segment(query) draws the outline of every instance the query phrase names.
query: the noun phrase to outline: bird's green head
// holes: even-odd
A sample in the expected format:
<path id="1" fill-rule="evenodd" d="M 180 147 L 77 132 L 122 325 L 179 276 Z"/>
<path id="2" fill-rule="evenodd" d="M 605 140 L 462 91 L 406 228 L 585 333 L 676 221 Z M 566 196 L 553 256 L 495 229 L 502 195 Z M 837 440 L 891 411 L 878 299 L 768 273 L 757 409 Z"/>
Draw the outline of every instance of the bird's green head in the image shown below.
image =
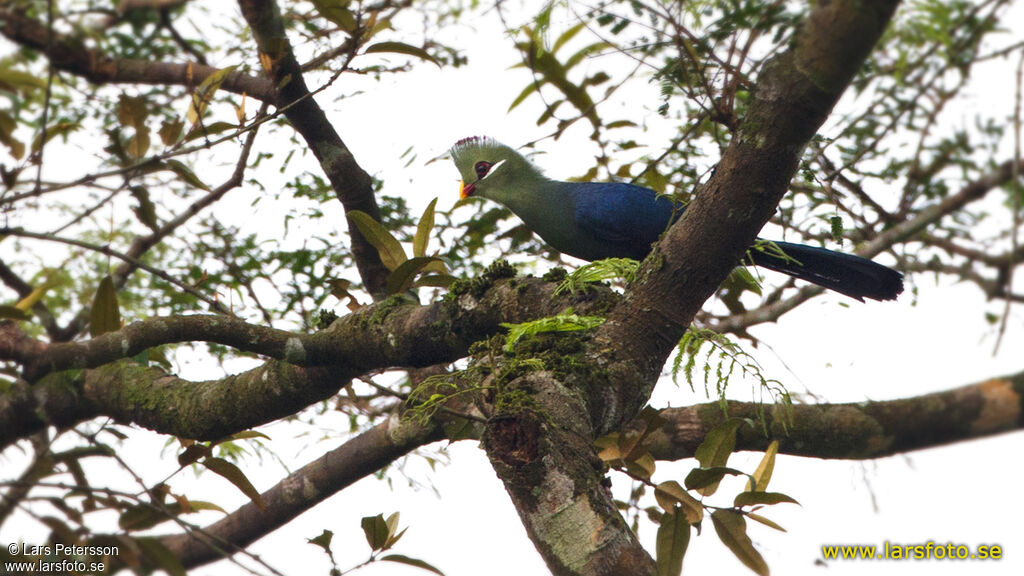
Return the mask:
<path id="1" fill-rule="evenodd" d="M 487 137 L 470 137 L 459 140 L 451 149 L 451 155 L 462 178 L 460 185 L 460 198 L 466 198 L 477 195 L 499 201 L 506 201 L 505 196 L 512 193 L 517 184 L 525 184 L 532 180 L 543 179 L 540 173 L 522 156 L 511 148 Z"/>

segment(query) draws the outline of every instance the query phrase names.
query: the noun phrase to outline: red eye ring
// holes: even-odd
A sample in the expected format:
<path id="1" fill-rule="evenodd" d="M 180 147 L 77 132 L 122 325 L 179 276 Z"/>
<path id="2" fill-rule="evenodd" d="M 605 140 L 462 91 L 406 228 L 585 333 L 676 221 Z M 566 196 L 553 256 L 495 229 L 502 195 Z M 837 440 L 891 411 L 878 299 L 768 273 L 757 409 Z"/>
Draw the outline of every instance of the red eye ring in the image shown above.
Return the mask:
<path id="1" fill-rule="evenodd" d="M 478 178 L 482 178 L 487 175 L 492 166 L 492 164 L 486 161 L 480 161 L 475 164 L 474 169 L 476 174 Z"/>

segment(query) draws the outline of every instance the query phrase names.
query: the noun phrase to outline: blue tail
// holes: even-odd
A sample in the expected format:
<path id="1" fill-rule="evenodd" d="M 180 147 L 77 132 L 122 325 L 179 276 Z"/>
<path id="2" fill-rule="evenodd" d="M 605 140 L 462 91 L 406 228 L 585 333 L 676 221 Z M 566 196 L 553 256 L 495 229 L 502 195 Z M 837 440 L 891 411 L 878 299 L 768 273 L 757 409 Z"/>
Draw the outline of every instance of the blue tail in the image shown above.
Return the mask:
<path id="1" fill-rule="evenodd" d="M 785 242 L 773 242 L 786 256 L 775 255 L 772 250 L 765 251 L 750 249 L 750 259 L 755 265 L 777 271 L 804 280 L 862 301 L 866 298 L 882 301 L 895 299 L 903 290 L 903 275 L 892 269 L 861 257 L 829 250 L 823 248 Z"/>

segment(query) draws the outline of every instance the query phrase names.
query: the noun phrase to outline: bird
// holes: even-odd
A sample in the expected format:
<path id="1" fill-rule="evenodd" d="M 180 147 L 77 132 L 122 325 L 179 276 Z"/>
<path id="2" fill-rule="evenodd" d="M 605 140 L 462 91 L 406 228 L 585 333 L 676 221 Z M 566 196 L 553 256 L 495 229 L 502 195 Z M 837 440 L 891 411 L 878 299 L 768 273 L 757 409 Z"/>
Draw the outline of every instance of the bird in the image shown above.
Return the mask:
<path id="1" fill-rule="evenodd" d="M 624 182 L 569 182 L 550 179 L 517 151 L 489 137 L 475 136 L 458 140 L 449 152 L 462 178 L 459 189 L 460 198 L 481 197 L 497 202 L 510 210 L 547 244 L 559 252 L 588 261 L 615 258 L 642 260 L 651 252 L 652 246 L 685 209 L 683 205 L 646 187 Z M 903 290 L 903 276 L 900 272 L 862 257 L 813 246 L 781 241 L 767 242 L 771 249 L 752 249 L 747 252 L 752 264 L 807 281 L 861 301 L 867 298 L 879 301 L 894 300 Z"/>

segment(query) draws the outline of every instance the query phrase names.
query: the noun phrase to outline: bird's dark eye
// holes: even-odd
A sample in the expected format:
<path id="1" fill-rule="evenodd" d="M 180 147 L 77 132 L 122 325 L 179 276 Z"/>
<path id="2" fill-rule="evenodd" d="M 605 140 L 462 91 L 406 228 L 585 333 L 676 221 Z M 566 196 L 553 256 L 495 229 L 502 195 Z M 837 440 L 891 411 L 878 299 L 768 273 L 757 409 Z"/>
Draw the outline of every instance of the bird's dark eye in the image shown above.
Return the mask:
<path id="1" fill-rule="evenodd" d="M 474 167 L 476 174 L 478 178 L 482 178 L 486 176 L 493 164 L 485 161 L 481 161 L 476 163 Z"/>

